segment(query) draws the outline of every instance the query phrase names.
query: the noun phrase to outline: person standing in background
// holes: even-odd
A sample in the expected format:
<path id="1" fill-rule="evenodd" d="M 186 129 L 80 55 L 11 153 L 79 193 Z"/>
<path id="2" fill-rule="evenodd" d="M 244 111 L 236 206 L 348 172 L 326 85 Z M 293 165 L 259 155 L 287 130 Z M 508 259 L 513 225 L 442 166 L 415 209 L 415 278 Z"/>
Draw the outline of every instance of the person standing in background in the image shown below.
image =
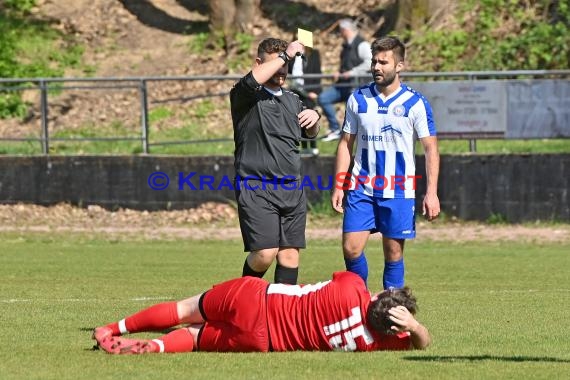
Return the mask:
<path id="1" fill-rule="evenodd" d="M 359 34 L 358 28 L 354 21 L 350 19 L 343 19 L 339 21 L 339 30 L 344 42 L 343 41 L 340 57 L 340 64 L 339 71 L 334 74 L 335 84 L 323 90 L 318 97 L 318 103 L 321 107 L 329 125 L 329 132 L 323 137 L 323 141 L 329 141 L 338 140 L 341 135 L 340 125 L 336 117 L 336 111 L 335 104 L 347 101 L 354 88 L 358 85 L 357 81 L 354 77 L 362 75 L 366 75 L 370 73 L 370 62 L 372 57 L 369 43 Z"/>

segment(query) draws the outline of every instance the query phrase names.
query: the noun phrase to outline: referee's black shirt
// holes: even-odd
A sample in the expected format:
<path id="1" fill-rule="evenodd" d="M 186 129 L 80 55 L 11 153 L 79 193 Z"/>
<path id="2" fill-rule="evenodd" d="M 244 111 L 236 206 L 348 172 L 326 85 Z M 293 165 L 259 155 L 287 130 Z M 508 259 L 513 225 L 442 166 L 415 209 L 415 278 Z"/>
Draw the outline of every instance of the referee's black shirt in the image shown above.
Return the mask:
<path id="1" fill-rule="evenodd" d="M 301 129 L 298 119 L 298 115 L 305 107 L 297 95 L 292 92 L 283 89 L 281 96 L 276 96 L 267 91 L 258 83 L 250 72 L 236 83 L 230 92 L 231 111 L 234 131 L 235 151 L 235 160 L 234 164 L 237 176 L 244 178 L 248 176 L 257 178 L 278 179 L 288 176 L 287 179 L 300 178 L 301 163 L 299 153 L 299 145 L 301 137 L 305 137 L 304 130 Z"/>

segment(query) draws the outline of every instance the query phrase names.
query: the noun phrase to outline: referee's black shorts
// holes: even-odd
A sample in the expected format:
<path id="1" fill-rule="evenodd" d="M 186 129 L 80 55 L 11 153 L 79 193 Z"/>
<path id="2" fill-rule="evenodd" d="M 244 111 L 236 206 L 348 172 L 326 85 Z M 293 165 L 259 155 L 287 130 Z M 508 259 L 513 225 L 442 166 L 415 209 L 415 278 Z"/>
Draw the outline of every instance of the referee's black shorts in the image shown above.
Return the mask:
<path id="1" fill-rule="evenodd" d="M 293 248 L 306 248 L 305 234 L 307 208 L 304 190 L 301 186 L 300 180 L 284 183 L 269 183 L 253 180 L 240 180 L 235 187 L 240 227 L 244 244 L 244 251 L 249 252 L 263 249 L 284 247 Z"/>

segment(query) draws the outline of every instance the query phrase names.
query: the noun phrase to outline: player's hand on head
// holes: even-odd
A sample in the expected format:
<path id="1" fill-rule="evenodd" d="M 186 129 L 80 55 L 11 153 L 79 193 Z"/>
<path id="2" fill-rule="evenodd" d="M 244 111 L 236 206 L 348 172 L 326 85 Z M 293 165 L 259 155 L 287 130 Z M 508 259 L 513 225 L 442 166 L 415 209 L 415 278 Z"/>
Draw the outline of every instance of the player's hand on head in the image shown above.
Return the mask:
<path id="1" fill-rule="evenodd" d="M 395 332 L 399 332 L 408 331 L 412 332 L 418 327 L 419 323 L 409 311 L 406 307 L 402 306 L 397 306 L 392 308 L 387 312 L 390 314 L 390 318 L 396 325 L 391 327 Z"/>

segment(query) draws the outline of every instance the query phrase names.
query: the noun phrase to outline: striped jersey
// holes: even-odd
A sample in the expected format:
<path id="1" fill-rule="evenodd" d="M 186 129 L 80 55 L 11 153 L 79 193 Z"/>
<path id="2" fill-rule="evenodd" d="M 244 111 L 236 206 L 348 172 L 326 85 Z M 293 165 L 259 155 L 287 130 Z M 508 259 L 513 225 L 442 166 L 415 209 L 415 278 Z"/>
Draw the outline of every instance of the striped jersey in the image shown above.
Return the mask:
<path id="1" fill-rule="evenodd" d="M 368 195 L 381 198 L 415 198 L 416 182 L 422 177 L 416 177 L 414 145 L 415 135 L 419 138 L 437 135 L 431 107 L 426 98 L 418 92 L 402 83 L 398 90 L 386 97 L 379 93 L 373 83 L 360 87 L 352 93 L 347 102 L 343 131 L 356 136 L 356 149 L 353 168 L 350 178 L 350 188 L 362 191 Z"/>

